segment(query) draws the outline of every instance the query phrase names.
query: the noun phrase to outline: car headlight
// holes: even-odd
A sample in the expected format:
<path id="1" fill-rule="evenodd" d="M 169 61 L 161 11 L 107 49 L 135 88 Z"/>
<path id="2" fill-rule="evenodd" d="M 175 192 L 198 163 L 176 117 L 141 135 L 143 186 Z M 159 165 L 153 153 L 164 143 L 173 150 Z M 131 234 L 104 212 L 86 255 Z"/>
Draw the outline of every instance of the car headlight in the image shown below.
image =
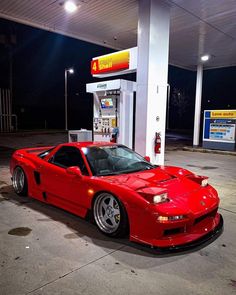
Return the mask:
<path id="1" fill-rule="evenodd" d="M 203 187 L 206 187 L 208 184 L 208 177 L 204 176 L 200 176 L 193 174 L 188 176 L 187 177 L 187 178 L 197 183 Z"/>
<path id="2" fill-rule="evenodd" d="M 154 204 L 158 204 L 162 203 L 169 202 L 168 194 L 165 190 L 154 187 L 155 188 L 145 188 L 137 191 L 140 195 L 150 203 Z"/>
<path id="3" fill-rule="evenodd" d="M 202 179 L 201 184 L 202 187 L 206 187 L 208 184 L 208 178 L 204 178 L 206 179 Z"/>
<path id="4" fill-rule="evenodd" d="M 163 193 L 158 195 L 153 196 L 153 203 L 158 204 L 158 203 L 162 203 L 168 201 L 168 195 L 167 193 Z"/>

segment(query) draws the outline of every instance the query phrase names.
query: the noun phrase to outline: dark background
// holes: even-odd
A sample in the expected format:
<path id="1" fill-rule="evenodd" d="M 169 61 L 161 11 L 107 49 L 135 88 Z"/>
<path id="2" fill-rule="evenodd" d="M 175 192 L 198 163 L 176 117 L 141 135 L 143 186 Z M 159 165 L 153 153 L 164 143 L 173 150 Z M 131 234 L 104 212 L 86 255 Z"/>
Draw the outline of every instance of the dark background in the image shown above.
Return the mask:
<path id="1" fill-rule="evenodd" d="M 18 116 L 18 125 L 20 129 L 41 129 L 45 128 L 54 129 L 64 129 L 64 69 L 72 66 L 75 70 L 74 75 L 68 75 L 68 129 L 92 128 L 93 103 L 91 94 L 86 93 L 86 83 L 103 80 L 93 78 L 90 73 L 90 61 L 94 57 L 112 52 L 114 51 L 108 48 L 30 27 L 5 20 L 0 19 L 0 88 L 10 88 L 10 62 L 12 61 L 13 112 Z M 193 129 L 196 72 L 190 71 L 175 67 L 169 65 L 169 75 L 168 80 L 171 87 L 170 113 L 169 128 L 174 129 Z M 211 70 L 204 70 L 202 109 L 236 109 L 236 92 L 235 87 L 236 67 Z M 119 77 L 135 81 L 136 74 L 125 75 Z"/>

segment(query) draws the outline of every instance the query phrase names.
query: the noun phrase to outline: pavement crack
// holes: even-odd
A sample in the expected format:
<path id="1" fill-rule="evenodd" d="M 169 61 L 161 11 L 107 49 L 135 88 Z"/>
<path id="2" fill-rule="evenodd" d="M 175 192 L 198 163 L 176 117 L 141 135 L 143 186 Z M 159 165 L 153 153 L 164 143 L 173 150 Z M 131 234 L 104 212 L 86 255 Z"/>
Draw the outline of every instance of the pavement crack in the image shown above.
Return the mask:
<path id="1" fill-rule="evenodd" d="M 221 210 L 226 211 L 231 213 L 236 214 L 236 212 L 231 210 L 220 207 L 219 207 Z"/>
<path id="2" fill-rule="evenodd" d="M 36 291 L 55 282 L 79 270 L 104 258 L 124 248 L 125 246 L 126 245 L 122 245 L 122 246 L 102 256 L 89 262 L 88 263 L 83 265 L 68 272 L 55 279 L 44 284 L 39 287 L 36 288 L 24 294 L 31 294 Z"/>

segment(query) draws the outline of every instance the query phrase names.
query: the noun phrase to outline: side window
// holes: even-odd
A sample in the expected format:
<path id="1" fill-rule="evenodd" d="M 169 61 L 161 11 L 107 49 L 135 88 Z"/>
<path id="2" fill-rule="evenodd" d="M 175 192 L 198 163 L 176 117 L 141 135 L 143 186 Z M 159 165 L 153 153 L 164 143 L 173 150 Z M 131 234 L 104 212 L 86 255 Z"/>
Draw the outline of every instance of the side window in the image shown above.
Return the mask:
<path id="1" fill-rule="evenodd" d="M 57 151 L 52 159 L 50 159 L 50 163 L 54 164 L 63 168 L 67 168 L 73 166 L 77 166 L 80 168 L 83 175 L 89 175 L 85 164 L 80 152 L 77 148 L 68 146 L 63 146 L 65 147 L 62 147 Z"/>

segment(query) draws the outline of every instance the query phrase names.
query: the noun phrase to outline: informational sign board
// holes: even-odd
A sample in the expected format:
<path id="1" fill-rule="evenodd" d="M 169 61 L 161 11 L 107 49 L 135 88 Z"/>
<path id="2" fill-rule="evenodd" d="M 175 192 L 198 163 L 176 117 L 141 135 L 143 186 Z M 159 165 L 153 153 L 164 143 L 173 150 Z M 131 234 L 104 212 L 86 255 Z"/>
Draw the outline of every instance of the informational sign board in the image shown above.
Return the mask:
<path id="1" fill-rule="evenodd" d="M 236 121 L 236 110 L 205 110 L 204 113 L 203 141 L 203 147 L 208 148 L 214 149 L 231 150 L 235 150 L 235 143 Z"/>
<path id="2" fill-rule="evenodd" d="M 224 123 L 210 123 L 210 134 L 209 138 L 212 139 L 217 139 L 215 140 L 221 139 L 219 140 L 234 141 L 235 139 L 235 124 L 227 124 L 227 122 L 225 119 L 226 122 Z"/>

